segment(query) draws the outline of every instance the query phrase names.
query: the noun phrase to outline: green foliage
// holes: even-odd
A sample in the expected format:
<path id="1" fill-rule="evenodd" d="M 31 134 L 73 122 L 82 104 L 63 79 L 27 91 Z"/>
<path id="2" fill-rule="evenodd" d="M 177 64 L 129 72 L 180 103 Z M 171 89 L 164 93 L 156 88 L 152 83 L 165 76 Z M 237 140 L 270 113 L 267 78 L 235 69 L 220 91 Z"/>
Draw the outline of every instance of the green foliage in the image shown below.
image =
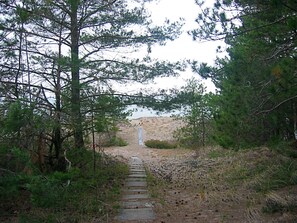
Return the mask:
<path id="1" fill-rule="evenodd" d="M 89 217 L 96 215 L 103 216 L 108 213 L 116 211 L 112 207 L 117 207 L 116 203 L 120 197 L 120 189 L 123 181 L 129 172 L 127 165 L 111 159 L 110 157 L 104 157 L 97 153 L 97 167 L 95 171 L 93 169 L 91 151 L 84 150 L 86 154 L 76 154 L 84 156 L 85 162 L 83 167 L 79 168 L 72 167 L 68 172 L 54 172 L 46 174 L 37 174 L 27 175 L 23 173 L 19 174 L 8 172 L 0 178 L 0 206 L 10 205 L 13 201 L 17 202 L 18 198 L 25 191 L 30 192 L 30 205 L 32 205 L 31 211 L 24 213 L 20 213 L 21 218 L 21 222 L 50 222 L 54 219 L 55 223 L 59 218 L 63 222 L 67 217 L 67 221 L 89 221 Z M 71 211 L 71 216 L 68 215 Z"/>
<path id="2" fill-rule="evenodd" d="M 165 149 L 173 149 L 177 148 L 177 144 L 176 143 L 172 143 L 167 141 L 157 140 L 148 140 L 144 142 L 145 145 L 150 148 Z"/>
<path id="3" fill-rule="evenodd" d="M 20 131 L 22 127 L 25 127 L 29 122 L 32 118 L 32 113 L 29 109 L 29 108 L 24 107 L 20 101 L 16 101 L 9 106 L 6 117 L 4 121 L 4 130 L 9 133 L 16 132 Z"/>
<path id="4" fill-rule="evenodd" d="M 28 177 L 22 174 L 17 174 L 13 172 L 5 171 L 1 170 L 0 187 L 0 198 L 1 202 L 6 202 L 10 200 L 16 199 L 20 194 L 20 187 L 24 187 L 24 184 L 28 181 Z"/>
<path id="5" fill-rule="evenodd" d="M 0 199 L 4 202 L 8 200 L 17 198 L 20 194 L 19 192 L 20 188 L 25 188 L 25 185 L 30 178 L 24 172 L 25 169 L 30 169 L 33 173 L 35 169 L 31 162 L 29 154 L 27 151 L 17 148 L 8 149 L 6 146 L 0 146 L 0 167 L 1 165 L 0 172 Z"/>
<path id="6" fill-rule="evenodd" d="M 57 219 L 57 214 L 46 214 L 45 216 L 25 214 L 20 214 L 19 222 L 22 223 L 38 223 L 42 222 L 47 223 L 55 223 Z"/>
<path id="7" fill-rule="evenodd" d="M 215 120 L 215 140 L 221 145 L 227 148 L 231 147 L 238 148 L 262 145 L 276 138 L 290 140 L 294 137 L 296 109 L 296 91 L 292 89 L 296 86 L 296 53 L 292 46 L 296 46 L 296 39 L 293 35 L 296 21 L 295 11 L 296 5 L 293 1 L 282 2 L 278 1 L 255 2 L 251 1 L 229 1 L 217 0 L 212 8 L 206 7 L 202 1 L 197 1 L 203 10 L 197 21 L 199 28 L 192 32 L 193 37 L 211 40 L 216 39 L 224 39 L 228 46 L 227 51 L 228 57 L 217 59 L 215 67 L 210 67 L 205 64 L 192 63 L 193 69 L 204 77 L 212 79 L 216 86 L 218 94 L 214 102 L 215 106 L 213 113 Z M 232 17 L 232 13 L 228 14 L 222 14 L 226 9 L 230 12 L 241 15 Z M 238 8 L 243 9 L 238 12 Z M 254 15 L 254 11 L 259 12 Z"/>
<path id="8" fill-rule="evenodd" d="M 112 137 L 108 142 L 103 144 L 103 146 L 109 147 L 114 146 L 118 146 L 123 147 L 128 145 L 128 142 L 127 142 L 123 139 L 119 137 Z"/>
<path id="9" fill-rule="evenodd" d="M 70 149 L 69 152 L 67 149 L 66 155 L 67 153 L 67 158 L 71 161 L 72 165 L 72 166 L 80 168 L 89 167 L 89 165 L 91 165 L 93 157 L 93 155 L 90 151 L 86 151 L 86 149 L 84 148 L 78 148 L 74 149 Z"/>
<path id="10" fill-rule="evenodd" d="M 182 120 L 184 124 L 184 126 L 177 130 L 174 134 L 180 144 L 187 147 L 196 148 L 203 146 L 210 143 L 212 115 L 210 105 L 210 95 L 205 94 L 205 88 L 202 83 L 194 79 L 190 79 L 187 83 L 182 89 L 178 96 L 182 99 L 181 102 L 181 114 L 176 116 L 176 118 Z"/>
<path id="11" fill-rule="evenodd" d="M 83 184 L 85 180 L 82 175 L 81 171 L 77 168 L 73 168 L 68 172 L 54 172 L 47 175 L 36 175 L 31 177 L 30 182 L 27 183 L 26 187 L 31 193 L 31 201 L 33 205 L 37 207 L 48 208 L 53 208 L 58 209 L 64 206 L 67 202 L 75 197 L 73 193 L 78 193 L 80 190 L 85 188 Z"/>
<path id="12" fill-rule="evenodd" d="M 0 146 L 0 161 L 1 167 L 2 167 L 10 171 L 17 173 L 21 172 L 26 167 L 34 168 L 33 167 L 31 161 L 29 152 L 23 149 L 15 148 L 17 147 L 10 148 L 6 145 L 2 146 Z"/>

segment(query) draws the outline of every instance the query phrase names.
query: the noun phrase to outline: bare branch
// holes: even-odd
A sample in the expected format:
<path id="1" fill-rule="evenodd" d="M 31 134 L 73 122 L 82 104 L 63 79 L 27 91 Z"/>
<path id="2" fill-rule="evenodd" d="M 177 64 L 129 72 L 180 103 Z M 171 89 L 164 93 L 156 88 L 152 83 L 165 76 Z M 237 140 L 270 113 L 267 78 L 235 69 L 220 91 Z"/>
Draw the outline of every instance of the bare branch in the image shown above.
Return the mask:
<path id="1" fill-rule="evenodd" d="M 264 110 L 257 113 L 255 114 L 257 115 L 266 113 L 270 113 L 271 112 L 285 103 L 296 98 L 297 98 L 297 95 L 293 96 L 284 100 L 276 105 L 270 109 Z"/>

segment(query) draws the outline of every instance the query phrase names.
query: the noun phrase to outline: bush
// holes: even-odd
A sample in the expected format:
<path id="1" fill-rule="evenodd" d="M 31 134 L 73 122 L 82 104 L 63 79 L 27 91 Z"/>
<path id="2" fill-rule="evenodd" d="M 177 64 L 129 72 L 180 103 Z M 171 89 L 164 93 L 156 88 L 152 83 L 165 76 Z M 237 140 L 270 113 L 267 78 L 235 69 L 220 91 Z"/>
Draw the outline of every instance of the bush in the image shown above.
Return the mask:
<path id="1" fill-rule="evenodd" d="M 46 176 L 39 175 L 32 177 L 31 183 L 28 183 L 27 187 L 31 193 L 31 201 L 33 205 L 37 207 L 48 208 L 60 208 L 64 206 L 72 197 L 73 199 L 72 193 L 73 195 L 74 190 L 77 190 L 77 182 L 79 182 L 79 177 L 80 173 L 79 169 L 73 168 L 70 172 L 66 173 L 60 172 L 55 172 Z"/>
<path id="2" fill-rule="evenodd" d="M 104 146 L 108 147 L 115 146 L 121 146 L 119 147 L 127 146 L 128 144 L 125 140 L 119 137 L 112 137 L 109 142 L 107 142 Z"/>
<path id="3" fill-rule="evenodd" d="M 145 140 L 145 145 L 150 148 L 165 149 L 172 149 L 177 148 L 177 144 L 175 143 L 171 143 L 167 141 L 155 140 L 147 140 L 146 142 Z"/>
<path id="4" fill-rule="evenodd" d="M 121 147 L 129 145 L 128 144 L 125 140 L 119 137 L 115 137 L 112 141 L 114 144 L 114 146 L 120 146 Z"/>
<path id="5" fill-rule="evenodd" d="M 25 187 L 25 185 L 30 177 L 26 175 L 24 169 L 28 168 L 32 169 L 33 167 L 30 161 L 30 156 L 28 152 L 24 150 L 17 148 L 9 148 L 0 145 L 0 201 L 4 202 L 10 200 L 17 199 L 20 193 L 19 192 L 20 189 Z"/>
<path id="6" fill-rule="evenodd" d="M 4 202 L 15 199 L 20 195 L 19 191 L 22 186 L 23 188 L 23 184 L 26 183 L 26 176 L 23 175 L 6 172 L 7 173 L 1 172 L 0 181 L 0 199 L 3 203 Z M 0 203 L 1 205 L 1 201 Z"/>

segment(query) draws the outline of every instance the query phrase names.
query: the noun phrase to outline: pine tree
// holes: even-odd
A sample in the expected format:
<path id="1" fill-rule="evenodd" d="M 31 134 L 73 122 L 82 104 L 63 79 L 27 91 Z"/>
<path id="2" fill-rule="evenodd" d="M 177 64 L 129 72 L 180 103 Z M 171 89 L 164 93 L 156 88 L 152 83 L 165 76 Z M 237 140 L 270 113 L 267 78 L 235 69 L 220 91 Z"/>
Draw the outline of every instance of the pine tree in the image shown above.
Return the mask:
<path id="1" fill-rule="evenodd" d="M 203 23 L 205 28 L 193 30 L 192 34 L 195 38 L 216 39 L 224 39 L 228 46 L 228 56 L 224 59 L 218 59 L 216 67 L 212 68 L 203 65 L 197 68 L 194 63 L 194 68 L 206 77 L 211 77 L 218 88 L 218 110 L 216 115 L 217 133 L 217 140 L 224 146 L 236 146 L 259 145 L 276 138 L 281 139 L 292 139 L 294 130 L 294 114 L 296 110 L 296 90 L 292 90 L 296 84 L 296 53 L 294 49 L 297 43 L 295 30 L 297 22 L 295 14 L 297 5 L 294 1 L 251 1 L 216 1 L 212 9 L 205 9 L 197 21 L 200 27 Z M 234 13 L 225 13 L 222 8 L 227 8 Z"/>
<path id="2" fill-rule="evenodd" d="M 0 65 L 2 72 L 6 74 L 1 80 L 3 86 L 3 94 L 7 98 L 17 97 L 22 89 L 22 94 L 27 93 L 26 98 L 20 99 L 34 106 L 33 110 L 42 113 L 53 121 L 48 123 L 52 129 L 51 133 L 47 133 L 50 137 L 50 151 L 54 149 L 56 158 L 63 154 L 62 142 L 70 136 L 74 136 L 74 148 L 84 148 L 84 135 L 88 127 L 86 117 L 90 111 L 82 107 L 94 98 L 103 99 L 102 94 L 115 94 L 113 87 L 114 83 L 128 84 L 127 87 L 136 82 L 145 83 L 157 77 L 175 75 L 177 70 L 183 70 L 183 64 L 152 60 L 148 55 L 154 44 L 164 44 L 168 41 L 175 39 L 180 34 L 181 22 L 168 22 L 163 26 L 153 26 L 144 5 L 150 1 L 128 1 L 124 0 L 112 1 L 82 1 L 76 0 L 62 1 L 24 0 L 19 3 L 15 1 L 9 1 L 1 2 L 2 15 L 1 22 L 2 27 L 1 32 L 3 47 L 3 59 Z M 136 93 L 137 97 L 128 94 L 118 95 L 120 99 L 132 104 L 135 97 L 137 103 L 142 103 L 141 93 Z M 85 91 L 97 84 L 103 91 L 96 95 L 85 96 Z M 148 52 L 144 57 L 135 59 L 134 53 L 146 47 Z M 16 18 L 21 16 L 24 20 L 17 27 L 14 25 Z M 20 36 L 14 36 L 10 34 L 19 33 L 20 29 L 23 34 L 23 40 L 19 42 Z M 17 74 L 29 74 L 30 83 L 22 76 Z M 29 97 L 34 97 L 36 103 L 32 103 Z M 22 51 L 22 61 L 18 63 L 20 56 Z M 16 91 L 11 91 L 12 85 Z M 131 52 L 131 57 L 127 53 Z"/>
<path id="3" fill-rule="evenodd" d="M 200 82 L 195 79 L 189 79 L 186 84 L 177 95 L 178 100 L 181 102 L 181 114 L 177 115 L 178 119 L 182 119 L 184 126 L 176 132 L 178 138 L 181 144 L 191 147 L 195 148 L 204 147 L 208 144 L 211 137 L 211 123 L 212 117 L 210 109 L 208 96 L 206 92 L 205 86 Z"/>

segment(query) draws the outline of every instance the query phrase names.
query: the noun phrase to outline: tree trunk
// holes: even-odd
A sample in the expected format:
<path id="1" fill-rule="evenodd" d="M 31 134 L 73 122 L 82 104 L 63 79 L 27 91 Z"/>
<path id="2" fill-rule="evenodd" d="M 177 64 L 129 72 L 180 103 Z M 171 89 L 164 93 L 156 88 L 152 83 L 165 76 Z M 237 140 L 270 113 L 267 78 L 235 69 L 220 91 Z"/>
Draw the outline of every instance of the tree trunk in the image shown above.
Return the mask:
<path id="1" fill-rule="evenodd" d="M 83 131 L 82 122 L 82 118 L 80 110 L 81 105 L 80 104 L 80 88 L 79 65 L 79 32 L 77 16 L 78 11 L 78 7 L 79 1 L 77 0 L 73 0 L 71 3 L 71 79 L 72 77 L 71 84 L 71 108 L 72 122 L 74 134 L 74 138 L 75 148 L 84 148 Z"/>
<path id="2" fill-rule="evenodd" d="M 20 37 L 19 42 L 20 40 L 19 47 L 18 63 L 18 67 L 15 78 L 15 95 L 18 100 L 19 98 L 18 80 L 19 78 L 21 73 L 22 67 L 22 47 L 23 39 L 23 35 L 24 27 L 22 22 L 21 27 L 20 34 L 19 39 Z"/>
<path id="3" fill-rule="evenodd" d="M 296 142 L 297 142 L 297 109 L 296 104 L 297 103 L 293 102 L 293 117 L 294 115 L 293 120 L 294 124 L 293 122 L 294 137 Z"/>
<path id="4" fill-rule="evenodd" d="M 61 26 L 59 36 L 59 48 L 58 55 L 57 72 L 56 89 L 55 93 L 56 101 L 55 122 L 54 132 L 54 136 L 55 156 L 58 161 L 60 157 L 60 154 L 63 154 L 62 148 L 61 129 L 61 111 L 62 113 L 61 104 L 61 67 L 60 60 L 62 57 L 62 30 L 63 28 L 61 24 Z"/>
<path id="5" fill-rule="evenodd" d="M 39 167 L 41 172 L 45 172 L 46 171 L 45 158 L 44 160 L 45 152 L 45 143 L 44 134 L 45 133 L 41 132 L 38 137 L 38 161 Z"/>
<path id="6" fill-rule="evenodd" d="M 205 147 L 206 143 L 205 144 L 206 132 L 205 119 L 204 108 L 202 108 L 202 146 Z"/>

